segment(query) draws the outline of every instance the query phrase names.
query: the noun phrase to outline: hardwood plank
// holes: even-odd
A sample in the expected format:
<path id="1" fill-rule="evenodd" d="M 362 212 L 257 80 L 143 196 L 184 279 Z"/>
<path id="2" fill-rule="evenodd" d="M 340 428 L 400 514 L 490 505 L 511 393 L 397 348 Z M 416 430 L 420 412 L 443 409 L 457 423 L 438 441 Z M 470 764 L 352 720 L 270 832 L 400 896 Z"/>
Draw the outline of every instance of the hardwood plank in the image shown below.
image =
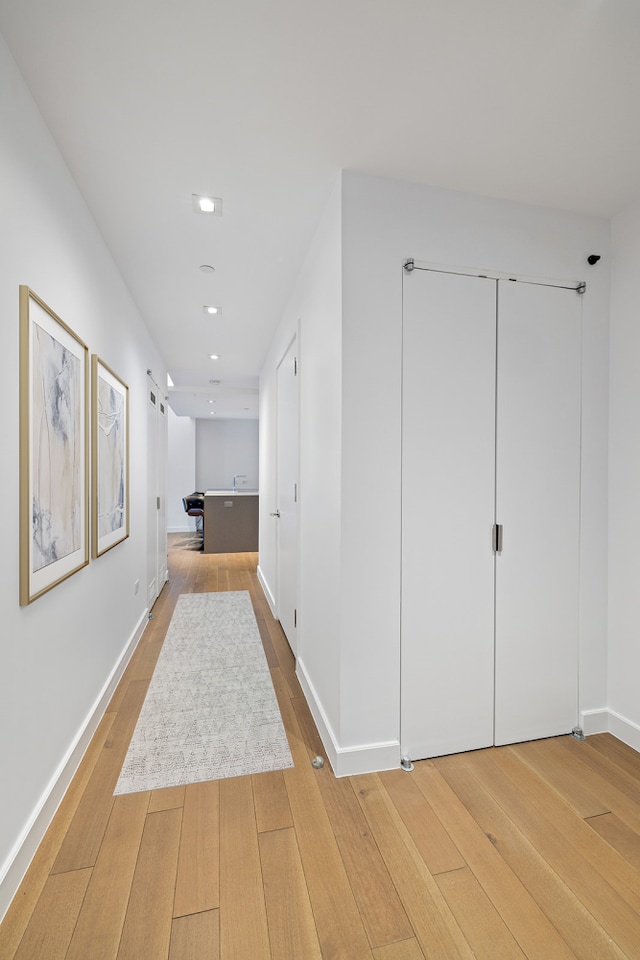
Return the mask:
<path id="1" fill-rule="evenodd" d="M 282 770 L 252 775 L 252 780 L 257 827 L 258 833 L 287 828 L 293 825 L 292 817 Z"/>
<path id="2" fill-rule="evenodd" d="M 185 792 L 185 786 L 175 786 L 151 791 L 148 813 L 152 813 L 184 806 Z"/>
<path id="3" fill-rule="evenodd" d="M 372 950 L 373 954 L 374 960 L 425 960 L 425 955 L 420 948 L 418 941 L 414 938 L 406 940 Z"/>
<path id="4" fill-rule="evenodd" d="M 82 870 L 50 877 L 45 884 L 30 922 L 15 954 L 15 960 L 64 960 L 92 872 L 92 867 Z"/>
<path id="5" fill-rule="evenodd" d="M 585 776 L 579 765 L 573 763 L 558 740 L 551 739 L 544 741 L 537 741 L 513 745 L 513 752 L 536 771 L 576 812 L 580 817 L 585 818 L 609 812 L 609 807 L 589 789 L 588 784 L 592 784 L 592 779 Z M 572 739 L 577 746 L 579 742 L 566 736 L 564 740 Z"/>
<path id="6" fill-rule="evenodd" d="M 586 741 L 589 749 L 598 752 L 614 763 L 618 769 L 640 781 L 640 754 L 629 746 L 608 733 L 589 736 Z"/>
<path id="7" fill-rule="evenodd" d="M 268 633 L 278 660 L 278 664 L 282 671 L 288 673 L 295 674 L 295 659 L 292 652 L 285 635 L 279 622 L 271 617 L 265 621 L 267 626 Z"/>
<path id="8" fill-rule="evenodd" d="M 322 960 L 322 956 L 294 830 L 290 828 L 261 834 L 259 840 L 271 952 L 272 957 L 278 960 Z"/>
<path id="9" fill-rule="evenodd" d="M 472 872 L 467 867 L 438 875 L 436 882 L 447 902 L 471 947 L 477 960 L 526 960 L 525 956 Z"/>
<path id="10" fill-rule="evenodd" d="M 304 699 L 304 695 L 298 679 L 295 672 L 286 668 L 283 670 L 280 668 L 283 680 L 287 687 L 288 693 L 290 699 Z"/>
<path id="11" fill-rule="evenodd" d="M 237 555 L 232 554 L 228 555 L 229 569 L 229 581 L 230 589 L 234 591 L 240 591 L 243 589 L 242 574 L 238 564 Z"/>
<path id="12" fill-rule="evenodd" d="M 194 585 L 195 592 L 211 592 L 212 585 L 216 584 L 218 589 L 220 589 L 218 581 L 218 571 L 212 568 L 206 561 L 206 557 L 202 554 L 200 558 L 203 562 L 197 563 Z"/>
<path id="13" fill-rule="evenodd" d="M 579 818 L 520 761 L 506 747 L 491 751 L 479 751 L 468 756 L 467 763 L 478 775 L 518 828 L 563 881 L 575 894 L 622 951 L 632 957 L 640 940 L 640 913 L 627 900 L 638 902 L 638 894 L 620 882 L 615 890 L 608 880 L 617 880 L 613 873 L 608 873 L 608 866 L 614 861 L 634 875 L 637 885 L 637 875 L 626 861 L 608 846 L 583 820 Z M 602 867 L 598 867 L 599 856 Z"/>
<path id="14" fill-rule="evenodd" d="M 219 782 L 215 780 L 186 785 L 173 915 L 175 917 L 212 910 L 219 907 L 220 826 L 219 811 Z"/>
<path id="15" fill-rule="evenodd" d="M 220 960 L 219 939 L 219 909 L 173 919 L 169 955 L 168 960 Z"/>
<path id="16" fill-rule="evenodd" d="M 412 937 L 413 930 L 377 843 L 371 834 L 367 820 L 349 781 L 336 779 L 329 768 L 325 767 L 318 777 L 321 792 L 353 893 L 372 948 Z"/>
<path id="17" fill-rule="evenodd" d="M 377 845 L 369 830 L 367 821 L 348 779 L 336 779 L 329 766 L 325 765 L 315 776 L 355 899 L 371 946 L 380 946 L 409 938 L 413 935 L 413 931 Z M 306 701 L 296 697 L 292 702 L 308 753 L 309 760 L 323 750 Z"/>
<path id="18" fill-rule="evenodd" d="M 632 801 L 631 808 L 636 810 L 640 804 L 640 779 L 636 776 L 625 771 L 609 758 L 594 750 L 590 749 L 588 742 L 581 742 L 570 737 L 563 739 L 560 743 L 566 753 L 569 753 L 578 764 L 574 769 L 583 772 L 583 776 L 587 777 L 596 790 L 602 789 L 604 779 L 606 796 L 614 803 L 619 794 L 623 794 L 627 799 Z M 615 788 L 616 793 L 609 792 L 611 787 Z M 593 778 L 592 773 L 596 773 L 597 779 Z"/>
<path id="19" fill-rule="evenodd" d="M 275 668 L 272 674 L 295 766 L 283 772 L 302 862 L 323 956 L 338 960 L 370 960 L 371 953 L 367 937 L 317 783 L 317 772 L 310 765 L 307 749 L 280 670 Z"/>
<path id="20" fill-rule="evenodd" d="M 541 909 L 474 820 L 431 761 L 416 763 L 413 775 L 419 788 L 423 793 L 502 918 L 525 953 L 532 956 L 552 957 L 556 960 L 569 960 L 574 956 Z"/>
<path id="21" fill-rule="evenodd" d="M 493 778 L 502 774 L 526 797 L 526 803 L 534 807 L 534 812 L 542 816 L 541 828 L 548 822 L 570 843 L 570 850 L 579 852 L 595 873 L 618 893 L 625 900 L 636 914 L 640 915 L 640 893 L 636 871 L 623 857 L 593 831 L 583 819 L 576 817 L 563 801 L 526 765 L 521 763 L 513 754 L 508 746 L 495 751 L 469 757 L 475 762 L 486 765 Z"/>
<path id="22" fill-rule="evenodd" d="M 145 632 L 148 636 L 143 636 L 143 642 L 141 642 L 135 655 L 131 660 L 127 668 L 126 679 L 130 682 L 134 680 L 143 680 L 150 681 L 156 666 L 159 655 L 165 638 L 168 622 L 161 624 L 156 620 L 150 622 Z"/>
<path id="23" fill-rule="evenodd" d="M 148 792 L 120 796 L 116 798 L 86 894 L 70 944 L 66 960 L 114 960 L 117 954 L 146 817 L 149 798 Z"/>
<path id="24" fill-rule="evenodd" d="M 220 918 L 221 928 L 220 943 L 222 960 L 267 960 L 271 959 L 257 832 L 250 777 L 237 777 L 220 781 Z"/>
<path id="25" fill-rule="evenodd" d="M 638 881 L 640 885 L 640 835 L 632 830 L 613 813 L 609 813 L 596 817 L 590 818 L 586 821 L 604 840 L 627 860 L 639 873 Z"/>
<path id="26" fill-rule="evenodd" d="M 305 698 L 302 696 L 292 696 L 291 701 L 303 740 L 306 747 L 309 761 L 313 760 L 316 756 L 321 756 L 328 765 L 328 757 Z M 286 681 L 285 675 L 282 675 L 282 679 Z"/>
<path id="27" fill-rule="evenodd" d="M 182 816 L 182 809 L 172 809 L 151 814 L 147 816 L 132 884 L 128 907 L 119 949 L 117 955 L 118 960 L 138 960 L 142 957 L 168 957 L 172 926 L 172 911 Z"/>
<path id="28" fill-rule="evenodd" d="M 412 778 L 403 770 L 385 772 L 384 781 L 385 787 L 431 873 L 435 876 L 439 873 L 457 870 L 466 865 L 464 859 Z"/>
<path id="29" fill-rule="evenodd" d="M 246 555 L 245 567 L 242 574 L 243 588 L 249 590 L 256 614 L 256 619 L 263 619 L 272 618 L 272 614 L 265 594 L 263 588 L 254 572 L 255 566 L 251 559 L 251 555 Z"/>
<path id="30" fill-rule="evenodd" d="M 256 621 L 260 634 L 267 661 L 269 667 L 275 667 L 279 665 L 278 658 L 271 639 L 265 620 L 259 617 L 256 617 Z"/>
<path id="31" fill-rule="evenodd" d="M 469 960 L 473 954 L 445 900 L 406 829 L 402 820 L 384 787 L 385 774 L 351 777 L 350 781 L 361 805 L 372 833 L 384 859 L 425 957 L 442 960 Z"/>
<path id="32" fill-rule="evenodd" d="M 134 681 L 129 683 L 121 706 L 112 724 L 109 735 L 100 754 L 52 868 L 52 873 L 59 873 L 94 865 L 97 857 L 114 804 L 113 792 L 117 782 L 136 721 L 148 687 L 148 681 Z"/>
<path id="33" fill-rule="evenodd" d="M 0 927 L 0 957 L 13 957 L 24 934 L 64 839 L 82 798 L 115 718 L 115 714 L 109 713 L 102 718 L 73 779 L 17 891 Z"/>
<path id="34" fill-rule="evenodd" d="M 523 883 L 579 960 L 593 960 L 594 956 L 616 960 L 623 960 L 623 955 L 607 933 L 580 901 L 571 887 L 567 886 L 508 816 L 509 807 L 502 808 L 488 788 L 469 768 L 466 755 L 439 758 L 433 762 L 506 862 Z"/>

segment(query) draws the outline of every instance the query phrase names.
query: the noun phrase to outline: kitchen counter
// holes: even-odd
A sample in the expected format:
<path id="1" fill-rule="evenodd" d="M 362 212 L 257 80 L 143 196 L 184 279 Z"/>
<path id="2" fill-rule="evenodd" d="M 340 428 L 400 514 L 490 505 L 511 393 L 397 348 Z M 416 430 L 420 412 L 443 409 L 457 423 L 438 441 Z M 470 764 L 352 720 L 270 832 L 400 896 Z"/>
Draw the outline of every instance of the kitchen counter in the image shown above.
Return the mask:
<path id="1" fill-rule="evenodd" d="M 242 488 L 237 490 L 229 489 L 214 489 L 205 491 L 205 496 L 250 496 L 258 496 L 260 491 Z"/>
<path id="2" fill-rule="evenodd" d="M 215 553 L 258 552 L 258 520 L 259 492 L 255 490 L 234 490 L 207 490 L 204 499 L 204 553 Z"/>

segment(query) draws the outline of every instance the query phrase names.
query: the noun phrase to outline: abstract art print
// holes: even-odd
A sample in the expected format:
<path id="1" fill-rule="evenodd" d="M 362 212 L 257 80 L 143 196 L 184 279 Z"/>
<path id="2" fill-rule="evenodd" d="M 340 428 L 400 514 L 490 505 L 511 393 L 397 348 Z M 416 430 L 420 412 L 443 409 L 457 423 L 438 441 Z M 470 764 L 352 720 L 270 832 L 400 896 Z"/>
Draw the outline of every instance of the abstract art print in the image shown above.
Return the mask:
<path id="1" fill-rule="evenodd" d="M 128 387 L 98 356 L 92 355 L 92 554 L 96 558 L 129 536 L 129 441 L 128 418 Z"/>
<path id="2" fill-rule="evenodd" d="M 88 563 L 88 348 L 59 317 L 28 287 L 20 286 L 21 375 L 20 380 L 20 467 L 21 471 L 20 542 L 20 604 L 28 604 Z"/>

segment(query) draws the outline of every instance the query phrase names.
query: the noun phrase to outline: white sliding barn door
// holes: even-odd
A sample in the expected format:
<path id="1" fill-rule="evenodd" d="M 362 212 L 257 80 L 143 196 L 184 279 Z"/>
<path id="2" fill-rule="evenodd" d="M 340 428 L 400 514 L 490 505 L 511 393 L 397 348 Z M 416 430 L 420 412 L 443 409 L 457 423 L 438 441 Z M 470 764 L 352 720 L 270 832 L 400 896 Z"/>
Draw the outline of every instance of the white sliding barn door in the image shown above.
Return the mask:
<path id="1" fill-rule="evenodd" d="M 497 523 L 503 526 L 502 552 L 496 557 L 496 644 L 495 743 L 502 744 L 570 732 L 577 721 L 579 582 L 581 351 L 581 297 L 573 290 L 506 281 L 498 281 Z"/>
<path id="2" fill-rule="evenodd" d="M 401 722 L 402 751 L 414 759 L 490 745 L 493 741 L 494 563 L 491 540 L 494 517 L 494 472 L 496 280 L 416 270 L 404 276 L 403 295 L 402 597 Z"/>

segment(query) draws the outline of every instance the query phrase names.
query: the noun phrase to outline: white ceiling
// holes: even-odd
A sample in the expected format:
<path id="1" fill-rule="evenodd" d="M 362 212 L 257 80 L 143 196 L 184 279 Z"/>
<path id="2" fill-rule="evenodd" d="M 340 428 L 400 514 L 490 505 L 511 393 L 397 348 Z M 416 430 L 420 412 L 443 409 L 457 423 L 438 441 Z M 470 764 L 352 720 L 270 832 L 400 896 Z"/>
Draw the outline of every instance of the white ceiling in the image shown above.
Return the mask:
<path id="1" fill-rule="evenodd" d="M 640 0 L 226 0 L 0 0 L 0 28 L 161 352 L 176 386 L 170 401 L 176 413 L 195 416 L 257 417 L 257 377 L 267 348 L 325 202 L 341 168 L 608 217 L 640 197 Z M 191 194 L 214 194 L 225 201 L 222 218 L 193 214 Z M 203 304 L 219 305 L 220 317 L 206 318 Z M 214 275 L 198 270 L 203 263 L 214 265 Z"/>

